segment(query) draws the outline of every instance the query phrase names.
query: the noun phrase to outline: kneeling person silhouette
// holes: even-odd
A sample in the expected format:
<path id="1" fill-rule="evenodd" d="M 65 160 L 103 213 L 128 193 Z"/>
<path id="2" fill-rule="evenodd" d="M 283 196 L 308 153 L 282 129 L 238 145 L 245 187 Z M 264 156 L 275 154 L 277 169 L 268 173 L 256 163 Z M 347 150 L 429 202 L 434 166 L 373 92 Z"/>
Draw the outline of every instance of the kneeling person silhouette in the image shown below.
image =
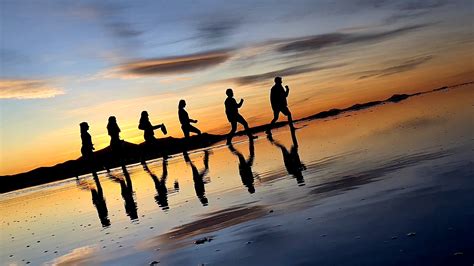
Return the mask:
<path id="1" fill-rule="evenodd" d="M 238 110 L 243 104 L 243 100 L 242 98 L 238 104 L 234 97 L 233 90 L 230 88 L 226 90 L 226 95 L 228 96 L 225 101 L 225 109 L 227 118 L 231 125 L 231 130 L 228 135 L 227 140 L 227 145 L 231 144 L 232 139 L 234 136 L 237 129 L 237 122 L 243 125 L 246 133 L 250 139 L 254 139 L 258 137 L 257 136 L 252 135 L 249 128 L 248 124 L 244 118 L 239 114 Z"/>

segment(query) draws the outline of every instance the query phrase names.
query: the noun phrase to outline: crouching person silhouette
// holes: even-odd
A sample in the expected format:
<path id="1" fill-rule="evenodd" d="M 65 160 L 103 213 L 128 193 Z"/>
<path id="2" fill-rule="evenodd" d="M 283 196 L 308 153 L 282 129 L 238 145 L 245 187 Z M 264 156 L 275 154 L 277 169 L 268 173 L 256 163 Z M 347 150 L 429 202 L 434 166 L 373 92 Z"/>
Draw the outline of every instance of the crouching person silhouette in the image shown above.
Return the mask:
<path id="1" fill-rule="evenodd" d="M 238 110 L 243 104 L 243 100 L 242 98 L 238 104 L 234 97 L 233 90 L 229 88 L 226 91 L 226 95 L 228 96 L 225 101 L 225 109 L 228 120 L 231 125 L 231 130 L 227 138 L 227 144 L 230 145 L 237 129 L 237 122 L 243 125 L 246 133 L 250 139 L 254 139 L 258 137 L 251 134 L 248 124 L 244 118 L 239 114 Z"/>
<path id="2" fill-rule="evenodd" d="M 161 129 L 163 133 L 163 134 L 167 135 L 167 131 L 165 125 L 163 124 L 153 126 L 150 121 L 149 118 L 147 111 L 142 111 L 141 116 L 138 127 L 139 129 L 144 131 L 144 138 L 146 142 L 154 142 L 156 139 L 154 135 L 154 130 L 157 129 Z"/>
<path id="3" fill-rule="evenodd" d="M 271 89 L 270 96 L 270 100 L 274 116 L 274 117 L 266 131 L 267 134 L 271 134 L 271 130 L 274 125 L 278 119 L 280 111 L 283 114 L 288 117 L 288 121 L 290 125 L 290 128 L 293 128 L 292 120 L 292 116 L 290 111 L 287 105 L 287 98 L 289 94 L 289 87 L 285 85 L 285 89 L 283 88 L 282 83 L 282 77 L 275 77 L 274 81 L 276 81 L 274 85 Z"/>
<path id="4" fill-rule="evenodd" d="M 178 112 L 179 120 L 180 121 L 182 130 L 186 139 L 189 138 L 191 132 L 193 132 L 199 135 L 201 135 L 201 131 L 197 128 L 190 124 L 192 123 L 196 123 L 199 121 L 192 119 L 190 119 L 188 114 L 186 110 L 184 109 L 186 105 L 186 104 L 185 100 L 181 99 L 179 102 L 178 108 Z"/>

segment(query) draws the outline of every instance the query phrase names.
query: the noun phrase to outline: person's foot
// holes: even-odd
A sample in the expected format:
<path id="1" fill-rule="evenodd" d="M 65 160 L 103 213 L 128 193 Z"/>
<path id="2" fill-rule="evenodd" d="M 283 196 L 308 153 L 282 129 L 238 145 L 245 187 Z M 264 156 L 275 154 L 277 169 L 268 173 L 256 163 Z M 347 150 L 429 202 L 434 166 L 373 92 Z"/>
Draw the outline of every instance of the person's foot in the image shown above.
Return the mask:
<path id="1" fill-rule="evenodd" d="M 228 139 L 227 138 L 226 145 L 232 145 L 232 143 L 230 139 Z"/>
<path id="2" fill-rule="evenodd" d="M 265 132 L 267 135 L 271 135 L 271 129 L 269 128 L 268 127 L 265 131 Z"/>

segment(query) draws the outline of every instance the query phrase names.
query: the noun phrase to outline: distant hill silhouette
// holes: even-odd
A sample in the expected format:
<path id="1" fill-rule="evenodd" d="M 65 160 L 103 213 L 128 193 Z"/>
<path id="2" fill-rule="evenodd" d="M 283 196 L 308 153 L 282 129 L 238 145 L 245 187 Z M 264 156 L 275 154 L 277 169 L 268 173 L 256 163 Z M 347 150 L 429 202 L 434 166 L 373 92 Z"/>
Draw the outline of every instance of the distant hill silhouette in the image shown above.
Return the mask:
<path id="1" fill-rule="evenodd" d="M 61 180 L 86 174 L 90 172 L 89 167 L 87 167 L 81 157 L 75 160 L 71 160 L 49 167 L 41 167 L 28 172 L 12 175 L 0 176 L 0 193 L 2 193 L 33 186 Z M 168 137 L 158 139 L 157 141 L 146 155 L 146 160 L 163 156 L 181 153 L 186 150 L 192 150 L 207 147 L 218 142 L 226 139 L 227 135 L 215 135 L 204 133 L 204 134 L 190 137 L 189 139 Z M 367 103 L 355 104 L 350 107 L 342 109 L 331 109 L 293 121 L 298 121 L 318 119 L 322 119 L 339 115 L 346 112 L 356 111 L 388 103 L 397 103 L 411 97 L 433 92 L 444 90 L 474 83 L 474 82 L 469 82 L 452 86 L 446 86 L 428 91 L 411 94 L 395 94 L 385 100 L 368 102 Z M 119 162 L 114 162 L 110 146 L 95 152 L 96 164 L 96 171 L 100 171 L 106 168 L 114 168 L 120 166 Z M 124 153 L 128 155 L 125 159 L 125 164 L 139 163 L 142 157 L 142 151 L 147 143 L 135 144 L 123 141 L 123 145 Z M 268 128 L 268 124 L 251 128 L 251 133 L 262 132 Z M 288 122 L 278 122 L 273 127 L 280 127 L 286 125 Z M 235 135 L 242 135 L 246 132 L 240 131 Z"/>

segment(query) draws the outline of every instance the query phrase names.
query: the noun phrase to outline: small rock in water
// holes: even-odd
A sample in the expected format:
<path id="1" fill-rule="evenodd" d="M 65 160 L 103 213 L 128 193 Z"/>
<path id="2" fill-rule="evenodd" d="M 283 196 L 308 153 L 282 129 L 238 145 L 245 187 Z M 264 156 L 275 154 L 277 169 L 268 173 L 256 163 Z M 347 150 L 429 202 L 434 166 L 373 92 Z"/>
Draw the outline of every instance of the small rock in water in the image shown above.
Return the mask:
<path id="1" fill-rule="evenodd" d="M 160 263 L 159 261 L 152 261 L 152 263 L 151 261 L 149 265 L 152 266 L 156 265 Z"/>
<path id="2" fill-rule="evenodd" d="M 320 237 L 326 237 L 328 235 L 324 234 L 321 234 Z"/>
<path id="3" fill-rule="evenodd" d="M 463 252 L 456 252 L 455 251 L 454 256 L 460 256 L 464 254 Z"/>
<path id="4" fill-rule="evenodd" d="M 356 239 L 360 239 L 362 237 L 360 236 L 356 236 Z"/>
<path id="5" fill-rule="evenodd" d="M 398 238 L 397 236 L 392 236 L 391 239 L 394 240 Z"/>
<path id="6" fill-rule="evenodd" d="M 248 245 L 252 243 L 252 241 L 247 241 L 246 244 Z"/>
<path id="7" fill-rule="evenodd" d="M 269 213 L 273 213 L 275 211 L 271 210 L 270 209 Z"/>
<path id="8" fill-rule="evenodd" d="M 210 237 L 202 237 L 204 238 L 197 239 L 194 243 L 198 245 L 200 244 L 204 244 L 203 243 L 212 241 L 212 238 Z"/>
<path id="9" fill-rule="evenodd" d="M 417 234 L 415 232 L 411 232 L 406 235 L 408 236 L 414 236 Z"/>
<path id="10" fill-rule="evenodd" d="M 313 218 L 309 217 L 305 220 L 311 220 Z"/>

